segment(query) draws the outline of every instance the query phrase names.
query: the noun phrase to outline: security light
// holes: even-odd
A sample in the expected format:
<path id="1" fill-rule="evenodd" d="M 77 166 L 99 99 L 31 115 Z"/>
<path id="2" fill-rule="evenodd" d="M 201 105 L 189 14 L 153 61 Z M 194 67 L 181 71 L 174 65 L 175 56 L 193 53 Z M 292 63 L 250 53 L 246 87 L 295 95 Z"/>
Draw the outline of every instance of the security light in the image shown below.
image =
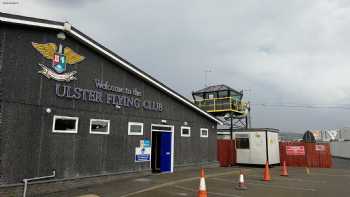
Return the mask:
<path id="1" fill-rule="evenodd" d="M 66 38 L 65 34 L 62 32 L 61 32 L 57 34 L 57 38 L 61 40 L 65 40 Z"/>
<path id="2" fill-rule="evenodd" d="M 46 108 L 46 112 L 49 113 L 53 112 L 52 111 L 51 108 Z"/>

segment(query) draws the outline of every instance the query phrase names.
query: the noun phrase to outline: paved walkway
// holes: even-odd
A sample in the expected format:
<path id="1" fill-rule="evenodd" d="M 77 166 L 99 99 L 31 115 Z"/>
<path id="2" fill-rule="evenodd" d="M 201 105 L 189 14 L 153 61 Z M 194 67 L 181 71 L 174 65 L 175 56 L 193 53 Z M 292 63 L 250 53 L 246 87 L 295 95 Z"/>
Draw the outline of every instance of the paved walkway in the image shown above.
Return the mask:
<path id="1" fill-rule="evenodd" d="M 245 179 L 249 190 L 241 191 L 236 190 L 240 168 L 236 167 L 228 168 L 220 168 L 216 167 L 206 169 L 206 182 L 208 190 L 208 196 L 213 197 L 297 197 L 318 197 L 341 196 L 349 196 L 350 192 L 350 187 L 345 187 L 350 184 L 350 165 L 349 168 L 315 169 L 310 169 L 310 174 L 307 175 L 304 168 L 289 168 L 289 177 L 283 177 L 279 176 L 279 167 L 274 167 L 271 169 L 272 181 L 268 182 L 262 181 L 263 168 L 249 168 L 245 167 L 246 175 Z M 184 196 L 195 197 L 196 195 L 199 182 L 199 169 L 189 169 L 176 172 L 172 174 L 159 174 L 147 176 L 140 178 L 129 178 L 108 183 L 108 184 L 99 185 L 63 192 L 46 195 L 48 197 L 59 197 L 63 196 L 68 197 L 147 197 L 163 197 Z"/>

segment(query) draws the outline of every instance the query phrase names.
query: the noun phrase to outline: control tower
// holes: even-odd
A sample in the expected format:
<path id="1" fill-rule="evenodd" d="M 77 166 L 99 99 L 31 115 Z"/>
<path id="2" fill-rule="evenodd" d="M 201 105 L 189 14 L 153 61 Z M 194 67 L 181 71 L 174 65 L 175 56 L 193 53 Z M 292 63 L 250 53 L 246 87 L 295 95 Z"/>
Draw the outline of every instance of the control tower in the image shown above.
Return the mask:
<path id="1" fill-rule="evenodd" d="M 191 92 L 196 105 L 207 112 L 215 116 L 224 122 L 224 125 L 222 129 L 219 128 L 220 131 L 229 131 L 232 139 L 232 133 L 234 129 L 246 128 L 250 128 L 250 106 L 248 102 L 242 100 L 243 96 L 243 91 L 238 91 L 226 85 L 213 85 L 199 90 Z"/>

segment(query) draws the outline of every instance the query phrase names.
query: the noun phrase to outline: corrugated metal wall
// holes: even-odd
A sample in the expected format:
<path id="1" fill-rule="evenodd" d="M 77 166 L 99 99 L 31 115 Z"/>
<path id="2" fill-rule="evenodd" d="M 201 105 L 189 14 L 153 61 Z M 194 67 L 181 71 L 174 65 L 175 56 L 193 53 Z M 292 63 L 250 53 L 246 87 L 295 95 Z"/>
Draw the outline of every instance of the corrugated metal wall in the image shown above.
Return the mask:
<path id="1" fill-rule="evenodd" d="M 228 167 L 236 164 L 236 153 L 235 140 L 228 140 L 218 139 L 217 142 L 217 154 L 219 163 L 221 167 Z"/>
<path id="2" fill-rule="evenodd" d="M 3 139 L 1 143 L 2 163 L 3 174 L 7 183 L 19 182 L 22 178 L 40 176 L 50 174 L 52 169 L 57 169 L 57 178 L 78 177 L 128 171 L 149 170 L 149 163 L 134 163 L 134 151 L 140 140 L 144 138 L 150 138 L 151 124 L 160 124 L 161 120 L 167 120 L 167 124 L 175 126 L 175 146 L 174 165 L 183 165 L 204 162 L 216 161 L 216 123 L 203 116 L 166 94 L 108 60 L 99 54 L 69 37 L 63 41 L 58 41 L 55 35 L 59 32 L 24 26 L 1 24 L 0 35 L 6 33 L 7 36 L 3 46 L 3 71 L 0 76 L 5 81 L 2 87 L 4 91 L 3 102 L 3 124 L 1 128 Z M 144 93 L 143 99 L 159 101 L 163 104 L 163 112 L 156 112 L 124 107 L 118 110 L 113 106 L 105 104 L 86 102 L 64 98 L 60 98 L 55 95 L 55 81 L 46 78 L 37 72 L 41 69 L 37 63 L 51 63 L 32 47 L 31 42 L 46 43 L 50 42 L 62 44 L 71 48 L 78 53 L 85 56 L 85 60 L 77 65 L 68 66 L 68 71 L 76 70 L 78 80 L 67 83 L 60 82 L 75 87 L 95 89 L 93 80 L 97 78 L 106 80 L 121 87 L 138 88 Z M 75 116 L 79 117 L 78 134 L 72 134 L 52 133 L 53 115 Z M 111 131 L 109 135 L 95 135 L 89 134 L 89 122 L 90 118 L 111 120 Z M 127 126 L 129 122 L 144 122 L 144 136 L 127 136 Z M 191 127 L 191 138 L 180 137 L 180 128 L 185 122 Z M 200 128 L 209 128 L 209 138 L 200 138 Z M 46 108 L 52 108 L 51 114 L 46 112 Z"/>
<path id="3" fill-rule="evenodd" d="M 3 176 L 3 171 L 2 167 L 3 163 L 2 160 L 3 160 L 2 156 L 3 150 L 3 134 L 2 123 L 3 109 L 2 94 L 3 90 L 1 74 L 0 76 L 0 184 L 1 184 Z M 0 73 L 2 72 L 4 51 L 5 41 L 6 36 L 5 31 L 2 30 L 2 27 L 0 27 Z"/>
<path id="4" fill-rule="evenodd" d="M 280 157 L 281 163 L 286 160 L 287 165 L 290 166 L 296 166 L 303 167 L 305 166 L 319 168 L 330 168 L 332 165 L 332 160 L 330 152 L 330 146 L 329 144 L 321 143 L 323 144 L 315 143 L 293 142 L 280 142 Z M 296 155 L 290 154 L 288 156 L 286 148 L 288 146 L 300 146 L 304 147 L 304 151 L 305 153 L 304 155 L 300 154 L 299 155 L 295 154 Z M 321 148 L 317 148 L 318 145 Z"/>

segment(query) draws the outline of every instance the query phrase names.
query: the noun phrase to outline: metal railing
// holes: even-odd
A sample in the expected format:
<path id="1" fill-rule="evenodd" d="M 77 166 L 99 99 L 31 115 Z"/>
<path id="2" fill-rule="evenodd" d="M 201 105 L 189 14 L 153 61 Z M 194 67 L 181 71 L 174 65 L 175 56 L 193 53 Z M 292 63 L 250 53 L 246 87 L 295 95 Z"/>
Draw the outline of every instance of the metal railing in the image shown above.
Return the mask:
<path id="1" fill-rule="evenodd" d="M 195 104 L 202 109 L 208 112 L 232 112 L 245 113 L 249 103 L 247 102 L 237 100 L 233 97 L 225 97 L 223 98 L 217 98 L 209 99 L 205 99 L 201 101 L 195 101 Z"/>
<path id="2" fill-rule="evenodd" d="M 54 169 L 52 172 L 52 175 L 44 176 L 40 177 L 36 177 L 32 178 L 23 179 L 24 185 L 23 197 L 26 197 L 26 194 L 28 186 L 28 182 L 33 181 L 41 180 L 45 179 L 54 178 L 56 175 L 56 173 Z"/>

